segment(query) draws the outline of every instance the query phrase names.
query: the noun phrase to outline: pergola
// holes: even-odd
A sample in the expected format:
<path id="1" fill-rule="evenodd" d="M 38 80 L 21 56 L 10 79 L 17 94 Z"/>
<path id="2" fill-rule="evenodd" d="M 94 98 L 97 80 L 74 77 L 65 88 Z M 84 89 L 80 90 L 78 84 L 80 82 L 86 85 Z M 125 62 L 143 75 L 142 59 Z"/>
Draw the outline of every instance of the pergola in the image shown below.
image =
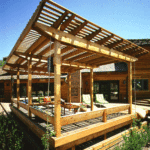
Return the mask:
<path id="1" fill-rule="evenodd" d="M 17 98 L 19 102 L 19 83 L 20 85 L 19 76 L 21 74 L 28 74 L 28 99 L 29 107 L 32 103 L 32 99 L 31 95 L 32 87 L 32 75 L 35 74 L 48 75 L 47 65 L 48 65 L 47 59 L 51 56 L 53 57 L 54 71 L 53 76 L 54 74 L 54 97 L 55 101 L 54 124 L 55 131 L 57 137 L 61 135 L 60 114 L 61 109 L 60 105 L 61 93 L 61 83 L 60 79 L 61 73 L 69 73 L 69 100 L 71 103 L 71 73 L 86 68 L 91 70 L 90 75 L 91 93 L 91 110 L 93 110 L 93 68 L 97 68 L 101 65 L 118 62 L 124 62 L 128 63 L 128 97 L 130 105 L 129 109 L 129 113 L 132 114 L 132 63 L 138 60 L 137 58 L 149 52 L 147 50 L 129 41 L 124 39 L 89 21 L 65 8 L 61 6 L 50 0 L 42 0 L 37 8 L 35 12 L 20 36 L 7 59 L 6 63 L 2 69 L 12 74 L 17 74 Z M 32 116 L 29 108 L 29 116 Z"/>

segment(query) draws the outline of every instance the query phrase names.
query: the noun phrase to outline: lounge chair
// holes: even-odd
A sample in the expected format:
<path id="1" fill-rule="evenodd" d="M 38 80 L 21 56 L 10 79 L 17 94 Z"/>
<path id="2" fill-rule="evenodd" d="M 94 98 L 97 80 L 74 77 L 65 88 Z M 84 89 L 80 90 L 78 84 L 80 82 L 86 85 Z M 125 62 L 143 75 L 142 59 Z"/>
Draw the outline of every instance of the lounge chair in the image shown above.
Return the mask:
<path id="1" fill-rule="evenodd" d="M 96 103 L 101 104 L 107 104 L 110 103 L 106 100 L 105 99 L 103 94 L 96 94 Z"/>
<path id="2" fill-rule="evenodd" d="M 91 107 L 91 99 L 90 94 L 83 94 L 82 97 L 82 102 L 86 104 L 87 104 L 88 107 Z M 95 111 L 98 107 L 96 107 L 94 102 L 93 103 L 93 107 Z"/>
<path id="3" fill-rule="evenodd" d="M 83 94 L 82 97 L 82 102 L 88 105 L 91 105 L 91 99 L 90 94 Z"/>

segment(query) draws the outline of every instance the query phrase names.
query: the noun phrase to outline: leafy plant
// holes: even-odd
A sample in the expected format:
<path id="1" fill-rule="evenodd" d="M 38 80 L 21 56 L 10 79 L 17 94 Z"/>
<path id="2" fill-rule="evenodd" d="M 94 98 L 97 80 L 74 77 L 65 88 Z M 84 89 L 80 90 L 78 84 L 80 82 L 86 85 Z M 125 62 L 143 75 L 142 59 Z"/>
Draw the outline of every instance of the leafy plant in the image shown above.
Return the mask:
<path id="1" fill-rule="evenodd" d="M 13 117 L 6 117 L 2 115 L 0 117 L 0 144 L 3 150 L 4 149 L 14 150 L 19 150 L 23 148 L 23 133 L 20 133 L 17 128 L 18 128 L 18 124 L 14 121 Z"/>
<path id="2" fill-rule="evenodd" d="M 42 136 L 41 140 L 42 140 L 43 147 L 44 145 L 44 150 L 49 150 L 49 143 L 50 145 L 49 141 L 50 137 L 57 135 L 56 134 L 52 129 L 51 131 L 50 124 L 48 124 L 48 118 L 47 116 L 47 120 L 46 133 Z M 48 113 L 47 111 L 46 114 Z"/>
<path id="3" fill-rule="evenodd" d="M 127 134 L 123 135 L 123 140 L 124 138 L 125 143 L 123 143 L 120 147 L 118 146 L 114 149 L 117 150 L 141 150 L 143 146 L 145 146 L 150 140 L 150 130 L 148 126 L 146 125 L 140 128 L 142 129 L 139 131 L 135 128 L 131 131 L 130 132 L 127 136 Z M 132 126 L 136 127 L 134 126 L 141 124 L 140 119 L 133 119 L 133 120 Z"/>
<path id="4" fill-rule="evenodd" d="M 2 67 L 6 62 L 7 61 L 0 60 L 0 67 Z"/>

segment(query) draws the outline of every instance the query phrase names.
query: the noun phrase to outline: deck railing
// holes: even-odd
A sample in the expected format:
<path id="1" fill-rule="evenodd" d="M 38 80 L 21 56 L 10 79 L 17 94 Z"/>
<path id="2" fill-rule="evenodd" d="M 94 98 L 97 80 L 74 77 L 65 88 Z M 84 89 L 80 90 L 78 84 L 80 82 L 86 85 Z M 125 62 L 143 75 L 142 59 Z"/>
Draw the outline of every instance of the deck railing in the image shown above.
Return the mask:
<path id="1" fill-rule="evenodd" d="M 130 105 L 129 104 L 125 104 L 127 105 L 116 107 L 108 108 L 103 108 L 100 110 L 88 112 L 85 112 L 80 114 L 76 114 L 69 116 L 65 116 L 61 117 L 61 126 L 62 126 L 78 122 L 91 119 L 103 116 L 103 122 L 106 122 L 107 120 L 107 115 L 110 114 L 116 113 L 122 111 L 129 109 Z"/>
<path id="2" fill-rule="evenodd" d="M 100 110 L 88 112 L 84 112 L 79 114 L 75 114 L 67 116 L 62 116 L 61 119 L 61 126 L 62 126 L 78 122 L 87 120 L 97 118 L 102 116 L 103 118 L 103 122 L 106 122 L 107 120 L 107 115 L 120 112 L 126 110 L 128 110 L 130 106 L 129 104 L 124 104 L 126 105 L 114 107 L 108 108 L 101 108 Z M 41 103 L 31 104 L 29 107 L 28 104 L 23 103 L 19 101 L 18 103 L 19 107 L 23 107 L 24 109 L 28 110 L 28 106 L 31 112 L 32 113 L 37 116 L 44 120 L 49 122 L 50 123 L 54 125 L 54 117 L 49 115 L 44 112 L 42 112 L 34 108 L 31 107 L 34 105 L 47 105 L 50 103 L 43 103 L 39 104 Z M 13 102 L 17 104 L 17 100 L 14 99 Z"/>

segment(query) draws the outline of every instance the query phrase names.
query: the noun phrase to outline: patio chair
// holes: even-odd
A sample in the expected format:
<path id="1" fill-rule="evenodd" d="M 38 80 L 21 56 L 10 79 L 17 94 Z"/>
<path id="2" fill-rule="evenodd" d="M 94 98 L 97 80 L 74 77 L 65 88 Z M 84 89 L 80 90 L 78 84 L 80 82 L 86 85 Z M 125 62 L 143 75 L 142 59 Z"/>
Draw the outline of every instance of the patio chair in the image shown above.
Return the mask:
<path id="1" fill-rule="evenodd" d="M 87 104 L 88 107 L 91 107 L 91 99 L 90 94 L 83 94 L 82 97 L 82 102 L 86 104 Z M 93 107 L 95 110 L 99 108 L 98 107 L 94 105 L 96 104 L 93 102 Z"/>
<path id="2" fill-rule="evenodd" d="M 91 105 L 91 99 L 90 94 L 83 94 L 82 97 L 82 102 L 88 105 Z"/>
<path id="3" fill-rule="evenodd" d="M 106 100 L 105 99 L 103 94 L 96 94 L 96 103 L 99 104 L 107 104 L 110 103 Z"/>

